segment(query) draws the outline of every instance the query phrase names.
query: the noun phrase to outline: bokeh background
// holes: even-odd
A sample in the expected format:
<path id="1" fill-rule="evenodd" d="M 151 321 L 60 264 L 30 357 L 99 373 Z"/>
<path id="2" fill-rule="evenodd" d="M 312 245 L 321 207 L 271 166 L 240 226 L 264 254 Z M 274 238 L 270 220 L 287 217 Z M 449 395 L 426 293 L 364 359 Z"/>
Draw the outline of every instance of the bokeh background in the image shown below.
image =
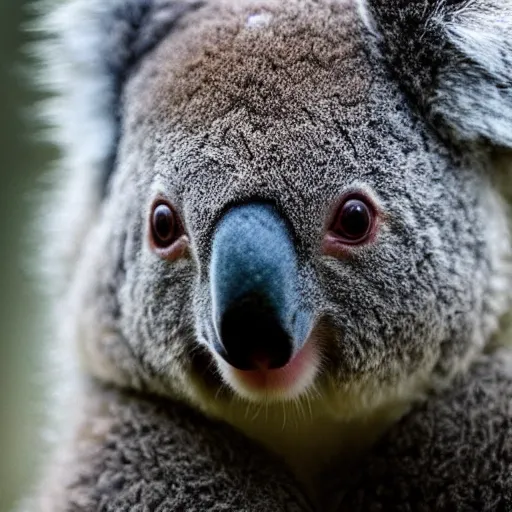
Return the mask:
<path id="1" fill-rule="evenodd" d="M 30 110 L 36 101 L 36 94 L 29 81 L 30 72 L 29 61 L 23 54 L 30 36 L 26 26 L 32 17 L 26 0 L 0 0 L 0 512 L 11 511 L 20 497 L 30 489 L 37 467 L 37 459 L 42 447 L 38 431 L 44 418 L 44 369 L 41 356 L 44 344 L 41 328 L 44 305 L 34 286 L 31 263 L 37 259 L 37 239 L 31 231 L 41 190 L 41 178 L 53 156 L 51 149 L 36 141 L 37 129 Z"/>

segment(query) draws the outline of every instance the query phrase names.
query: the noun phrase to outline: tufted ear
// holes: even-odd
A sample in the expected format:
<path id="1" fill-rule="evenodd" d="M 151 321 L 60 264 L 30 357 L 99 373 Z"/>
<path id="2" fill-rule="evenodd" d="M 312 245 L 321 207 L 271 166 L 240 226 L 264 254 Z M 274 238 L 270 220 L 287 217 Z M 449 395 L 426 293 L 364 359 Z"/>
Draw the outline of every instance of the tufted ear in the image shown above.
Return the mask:
<path id="1" fill-rule="evenodd" d="M 96 224 L 115 163 L 122 116 L 122 92 L 124 83 L 135 65 L 169 33 L 177 30 L 185 14 L 200 7 L 201 0 L 48 0 L 42 3 L 43 14 L 37 28 L 44 35 L 35 47 L 40 63 L 39 84 L 50 97 L 41 110 L 45 123 L 51 126 L 50 140 L 58 145 L 62 157 L 55 171 L 51 192 L 44 202 L 37 231 L 44 234 L 44 250 L 38 262 L 44 280 L 50 276 L 51 292 L 59 294 L 69 286 L 77 258 L 81 254 L 84 238 Z"/>
<path id="2" fill-rule="evenodd" d="M 120 101 L 123 85 L 131 70 L 145 54 L 152 50 L 166 34 L 173 30 L 185 14 L 200 7 L 201 0 L 68 0 L 64 2 L 53 0 L 49 3 L 49 13 L 44 19 L 42 28 L 47 37 L 41 45 L 44 67 L 41 77 L 45 85 L 56 97 L 44 111 L 50 118 L 50 122 L 57 130 L 56 138 L 64 152 L 64 156 L 72 159 L 72 167 L 88 167 L 88 172 L 97 177 L 96 188 L 103 194 L 114 163 L 121 114 Z"/>
<path id="3" fill-rule="evenodd" d="M 459 141 L 484 142 L 501 147 L 512 148 L 512 0 L 360 0 L 366 24 L 377 38 L 383 52 L 400 81 L 427 113 L 434 125 Z"/>

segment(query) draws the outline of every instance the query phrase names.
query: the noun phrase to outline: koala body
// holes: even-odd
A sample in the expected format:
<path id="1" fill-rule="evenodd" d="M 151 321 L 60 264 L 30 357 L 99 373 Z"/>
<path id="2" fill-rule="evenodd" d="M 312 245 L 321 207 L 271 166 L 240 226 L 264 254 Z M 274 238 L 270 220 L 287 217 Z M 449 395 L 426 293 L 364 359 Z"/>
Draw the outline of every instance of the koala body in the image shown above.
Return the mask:
<path id="1" fill-rule="evenodd" d="M 506 190 L 512 142 L 512 5 L 507 1 L 289 0 L 213 0 L 71 0 L 54 9 L 45 24 L 53 36 L 45 45 L 51 64 L 50 82 L 57 95 L 49 108 L 63 152 L 47 253 L 53 282 L 61 353 L 73 352 L 76 412 L 75 439 L 63 449 L 87 473 L 89 452 L 100 458 L 105 436 L 83 422 L 84 410 L 109 417 L 105 424 L 142 416 L 130 411 L 130 393 L 142 393 L 149 400 L 181 402 L 199 411 L 208 431 L 211 420 L 229 424 L 281 457 L 313 496 L 326 470 L 334 464 L 338 475 L 350 472 L 383 436 L 434 396 L 442 396 L 507 339 L 504 324 L 511 296 L 509 215 Z M 182 416 L 173 413 L 166 421 L 160 405 L 153 424 L 165 438 L 166 422 Z M 509 376 L 508 349 L 499 352 L 500 372 Z M 503 400 L 511 400 L 507 377 L 503 378 Z M 132 441 L 121 436 L 116 446 L 120 451 Z M 133 396 L 133 411 L 138 410 L 141 398 Z M 90 482 L 99 500 L 102 491 Z"/>

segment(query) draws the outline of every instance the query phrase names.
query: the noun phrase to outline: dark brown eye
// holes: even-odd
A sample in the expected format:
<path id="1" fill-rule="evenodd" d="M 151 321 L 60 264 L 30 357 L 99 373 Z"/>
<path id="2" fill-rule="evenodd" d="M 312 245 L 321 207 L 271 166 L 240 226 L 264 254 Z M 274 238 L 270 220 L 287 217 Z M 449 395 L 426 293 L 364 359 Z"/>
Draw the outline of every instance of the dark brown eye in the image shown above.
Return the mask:
<path id="1" fill-rule="evenodd" d="M 160 248 L 166 248 L 173 244 L 179 236 L 179 227 L 176 215 L 171 207 L 165 203 L 159 203 L 154 206 L 151 219 L 152 237 L 155 245 Z"/>
<path id="2" fill-rule="evenodd" d="M 362 198 L 350 198 L 343 203 L 339 209 L 333 224 L 330 230 L 343 242 L 349 244 L 356 244 L 363 243 L 371 233 L 374 221 L 374 215 L 373 208 L 368 205 Z"/>
<path id="3" fill-rule="evenodd" d="M 164 199 L 160 199 L 153 204 L 150 215 L 149 224 L 149 236 L 150 248 L 161 258 L 169 262 L 175 261 L 188 255 L 189 241 L 185 231 L 184 226 L 178 214 L 171 204 Z"/>

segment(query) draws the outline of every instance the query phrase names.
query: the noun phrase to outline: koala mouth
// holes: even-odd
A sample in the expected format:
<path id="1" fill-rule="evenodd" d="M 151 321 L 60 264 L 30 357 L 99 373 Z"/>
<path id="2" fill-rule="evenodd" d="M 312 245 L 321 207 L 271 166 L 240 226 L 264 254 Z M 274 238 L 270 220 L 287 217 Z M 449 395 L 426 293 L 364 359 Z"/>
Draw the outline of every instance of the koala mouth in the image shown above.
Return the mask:
<path id="1" fill-rule="evenodd" d="M 253 370 L 240 370 L 225 362 L 222 358 L 216 357 L 217 362 L 222 378 L 236 394 L 251 401 L 263 401 L 270 402 L 296 399 L 313 386 L 319 370 L 320 362 L 319 348 L 312 337 L 305 344 L 299 352 L 283 367 L 276 369 L 270 368 L 264 356 L 260 359 L 258 368 Z"/>
<path id="2" fill-rule="evenodd" d="M 262 358 L 260 367 L 256 370 L 243 371 L 243 370 L 233 369 L 232 374 L 242 384 L 250 389 L 261 390 L 268 390 L 286 392 L 302 381 L 316 366 L 315 348 L 313 342 L 308 342 L 286 365 L 281 368 L 275 369 L 270 369 L 264 357 Z"/>

